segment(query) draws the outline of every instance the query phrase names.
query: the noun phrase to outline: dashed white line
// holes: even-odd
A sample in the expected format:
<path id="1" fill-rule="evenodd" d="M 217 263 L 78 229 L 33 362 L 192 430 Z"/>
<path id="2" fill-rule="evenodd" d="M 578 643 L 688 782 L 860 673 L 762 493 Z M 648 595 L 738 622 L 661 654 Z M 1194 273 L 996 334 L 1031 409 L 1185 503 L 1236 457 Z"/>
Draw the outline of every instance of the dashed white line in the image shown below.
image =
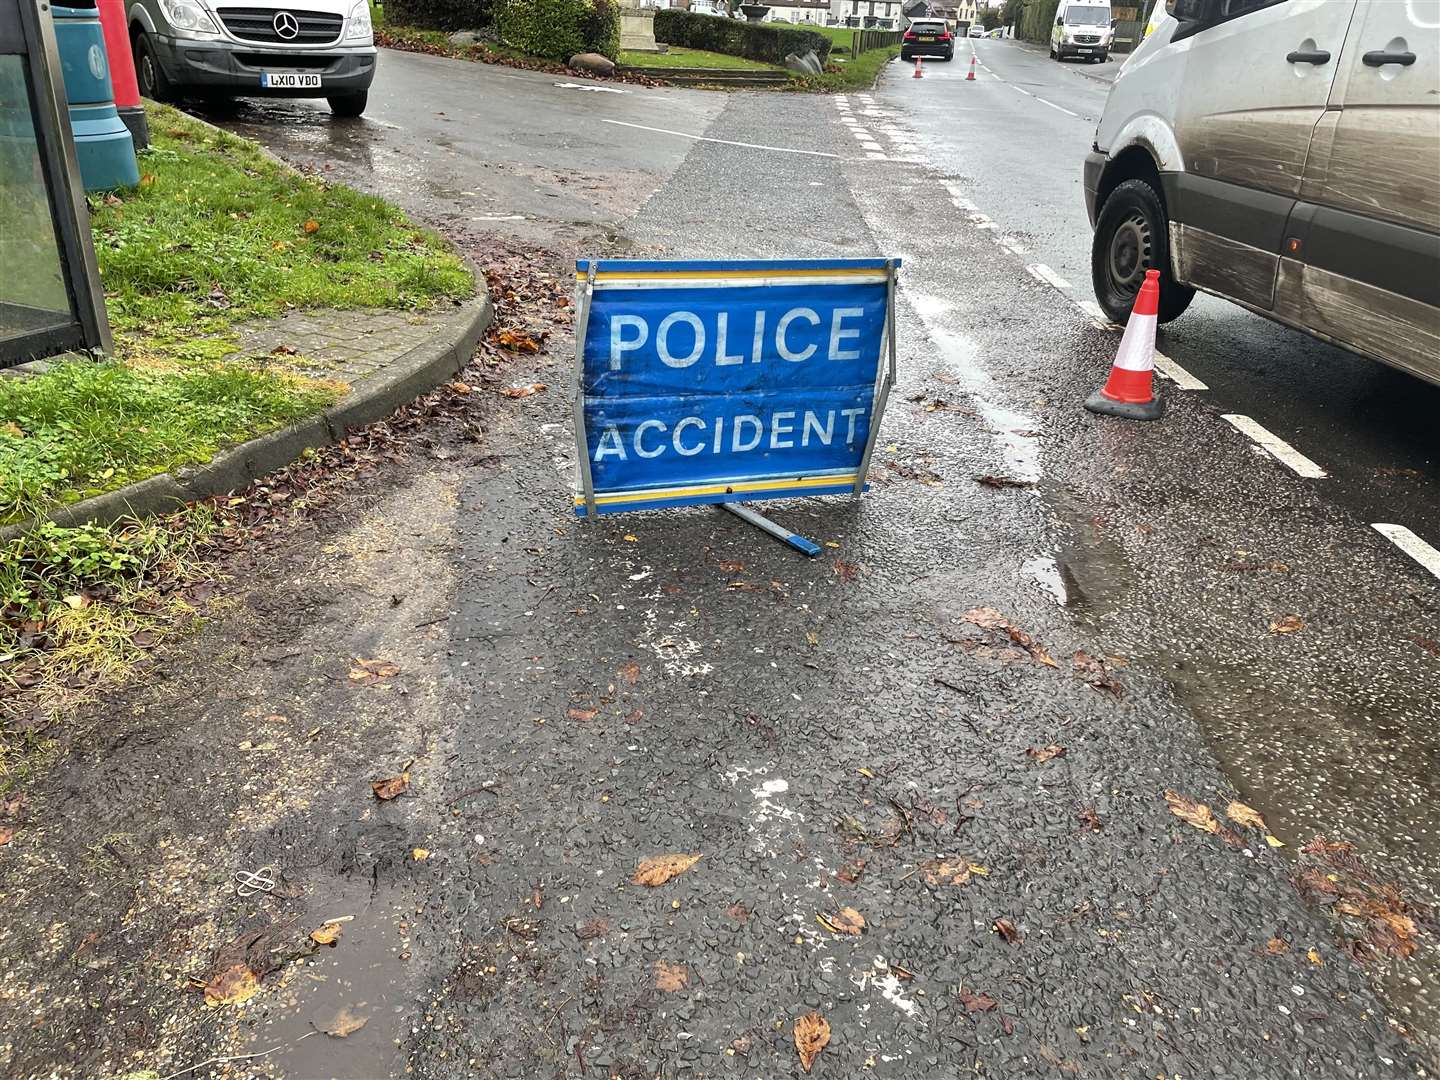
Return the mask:
<path id="1" fill-rule="evenodd" d="M 1423 540 L 1409 529 L 1401 525 L 1385 523 L 1375 523 L 1371 526 L 1388 539 L 1438 579 L 1440 579 L 1440 551 Z"/>
<path id="2" fill-rule="evenodd" d="M 1225 414 L 1221 417 L 1248 437 L 1262 450 L 1289 467 L 1299 476 L 1312 479 L 1327 478 L 1327 472 L 1312 460 L 1306 457 L 1289 444 L 1248 416 L 1237 414 Z"/>
<path id="3" fill-rule="evenodd" d="M 1195 391 L 1209 391 L 1208 385 L 1192 374 L 1180 364 L 1157 350 L 1154 354 L 1154 362 L 1157 370 L 1172 381 L 1181 389 Z"/>
<path id="4" fill-rule="evenodd" d="M 1079 114 L 1036 95 L 1031 95 L 1039 102 L 1068 115 L 1072 117 L 1079 118 Z"/>
<path id="5" fill-rule="evenodd" d="M 1059 276 L 1055 271 L 1043 264 L 1030 264 L 1025 267 L 1026 271 L 1042 283 L 1050 285 L 1059 290 L 1069 290 L 1071 287 L 1069 282 Z"/>

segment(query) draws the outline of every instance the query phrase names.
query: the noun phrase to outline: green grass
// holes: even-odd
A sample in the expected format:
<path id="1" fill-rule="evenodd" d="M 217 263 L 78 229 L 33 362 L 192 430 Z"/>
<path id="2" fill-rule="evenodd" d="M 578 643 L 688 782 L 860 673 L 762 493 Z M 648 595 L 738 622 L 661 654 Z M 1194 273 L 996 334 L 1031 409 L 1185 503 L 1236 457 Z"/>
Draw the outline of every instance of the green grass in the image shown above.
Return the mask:
<path id="1" fill-rule="evenodd" d="M 102 362 L 64 358 L 39 375 L 0 379 L 0 523 L 14 522 L 157 473 L 207 461 L 217 450 L 282 426 L 337 400 L 345 387 L 296 375 L 284 357 L 236 358 L 236 323 L 306 307 L 425 309 L 441 300 L 473 295 L 471 272 L 440 238 L 413 225 L 398 209 L 378 198 L 302 176 L 265 156 L 254 144 L 217 131 L 165 106 L 146 106 L 154 145 L 141 156 L 141 186 L 92 200 L 91 223 L 110 320 L 116 336 L 116 355 Z"/>
<path id="2" fill-rule="evenodd" d="M 852 42 L 853 29 L 840 27 L 830 27 L 805 23 L 775 22 L 767 22 L 760 24 L 769 27 L 779 29 L 804 30 L 813 31 L 829 38 L 832 43 L 832 49 L 842 47 L 848 50 Z"/>
<path id="3" fill-rule="evenodd" d="M 621 51 L 619 65 L 629 67 L 685 68 L 768 71 L 783 70 L 777 66 L 717 52 L 672 46 L 664 53 Z"/>

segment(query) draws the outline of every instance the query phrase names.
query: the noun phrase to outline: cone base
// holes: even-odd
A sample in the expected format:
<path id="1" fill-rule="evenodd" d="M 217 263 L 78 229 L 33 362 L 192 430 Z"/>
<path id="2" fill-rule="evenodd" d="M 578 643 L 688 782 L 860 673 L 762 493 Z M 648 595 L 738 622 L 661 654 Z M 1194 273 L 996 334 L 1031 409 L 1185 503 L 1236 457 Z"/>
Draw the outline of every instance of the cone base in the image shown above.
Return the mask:
<path id="1" fill-rule="evenodd" d="M 1163 399 L 1157 396 L 1144 403 L 1130 403 L 1117 401 L 1104 395 L 1101 390 L 1096 390 L 1085 400 L 1084 407 L 1088 410 L 1098 414 L 1133 420 L 1159 420 L 1164 414 L 1165 408 Z"/>

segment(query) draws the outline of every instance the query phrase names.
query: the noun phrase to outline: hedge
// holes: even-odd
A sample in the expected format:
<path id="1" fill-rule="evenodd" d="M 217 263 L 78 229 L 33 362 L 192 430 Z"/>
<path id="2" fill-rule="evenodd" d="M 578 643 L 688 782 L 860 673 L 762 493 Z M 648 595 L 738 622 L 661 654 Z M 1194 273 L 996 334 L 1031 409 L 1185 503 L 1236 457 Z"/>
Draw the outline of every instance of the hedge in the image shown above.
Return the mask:
<path id="1" fill-rule="evenodd" d="M 831 45 L 831 38 L 813 31 L 758 25 L 731 19 L 673 9 L 658 9 L 655 14 L 654 29 L 656 42 L 738 56 L 765 63 L 782 64 L 787 54 L 814 51 L 821 64 L 825 64 Z"/>
<path id="2" fill-rule="evenodd" d="M 1021 18 L 1018 33 L 1022 39 L 1037 43 L 1049 43 L 1051 39 L 1051 32 L 1058 8 L 1059 0 L 1028 0 Z"/>
<path id="3" fill-rule="evenodd" d="M 384 0 L 384 20 L 396 26 L 404 26 L 445 31 L 472 30 L 488 26 L 494 21 L 495 0 Z"/>
<path id="4" fill-rule="evenodd" d="M 619 10 L 614 0 L 496 0 L 496 24 L 503 43 L 529 55 L 563 61 L 578 53 L 595 52 L 615 60 L 619 51 Z"/>

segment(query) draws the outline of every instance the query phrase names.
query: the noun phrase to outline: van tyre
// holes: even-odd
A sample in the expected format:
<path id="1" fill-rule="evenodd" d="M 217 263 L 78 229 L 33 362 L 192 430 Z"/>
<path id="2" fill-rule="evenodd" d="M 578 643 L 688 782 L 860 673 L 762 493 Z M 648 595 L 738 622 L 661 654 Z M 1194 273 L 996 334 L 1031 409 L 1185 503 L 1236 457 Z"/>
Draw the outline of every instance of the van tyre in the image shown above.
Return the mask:
<path id="1" fill-rule="evenodd" d="M 1159 323 L 1171 321 L 1184 312 L 1195 295 L 1194 290 L 1175 281 L 1172 271 L 1168 240 L 1168 219 L 1162 202 L 1154 187 L 1145 180 L 1133 179 L 1122 182 L 1110 194 L 1099 213 L 1092 243 L 1092 281 L 1098 304 L 1111 321 L 1122 325 L 1127 322 L 1147 269 L 1157 268 L 1160 272 Z"/>
<path id="2" fill-rule="evenodd" d="M 148 35 L 143 31 L 139 31 L 135 36 L 132 46 L 134 63 L 139 93 L 143 96 L 159 102 L 172 101 L 175 96 L 173 87 L 160 64 Z"/>
<path id="3" fill-rule="evenodd" d="M 368 100 L 368 90 L 359 92 L 340 95 L 334 95 L 327 98 L 328 102 L 333 114 L 338 117 L 359 117 L 365 110 Z"/>

